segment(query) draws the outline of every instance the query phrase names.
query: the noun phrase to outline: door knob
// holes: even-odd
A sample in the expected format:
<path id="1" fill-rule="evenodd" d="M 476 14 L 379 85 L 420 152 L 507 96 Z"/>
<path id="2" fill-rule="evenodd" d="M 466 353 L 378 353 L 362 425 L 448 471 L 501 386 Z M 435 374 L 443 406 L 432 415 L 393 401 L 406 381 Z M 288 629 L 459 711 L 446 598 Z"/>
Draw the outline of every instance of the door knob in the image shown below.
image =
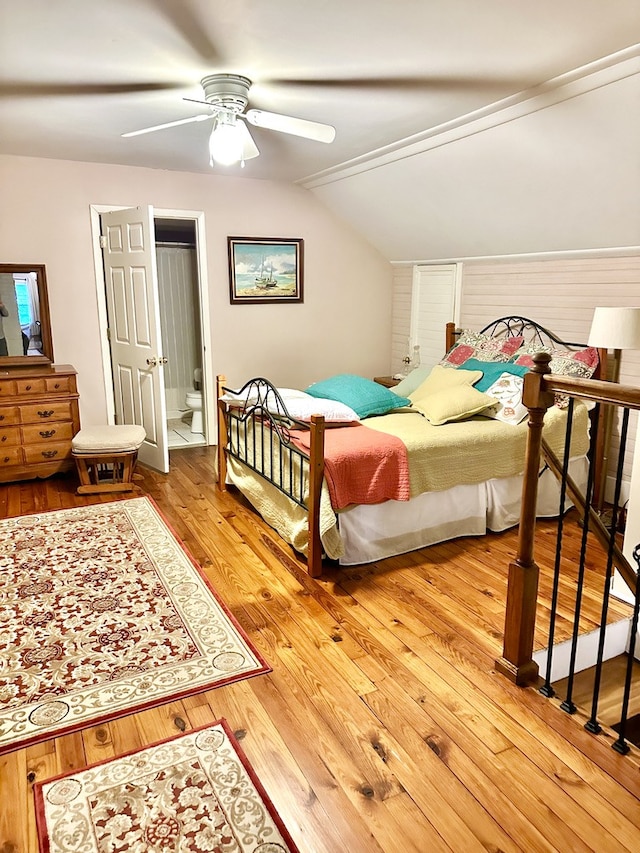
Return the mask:
<path id="1" fill-rule="evenodd" d="M 157 366 L 158 362 L 157 358 L 154 356 L 151 357 L 146 359 L 146 362 L 148 366 L 153 367 Z"/>

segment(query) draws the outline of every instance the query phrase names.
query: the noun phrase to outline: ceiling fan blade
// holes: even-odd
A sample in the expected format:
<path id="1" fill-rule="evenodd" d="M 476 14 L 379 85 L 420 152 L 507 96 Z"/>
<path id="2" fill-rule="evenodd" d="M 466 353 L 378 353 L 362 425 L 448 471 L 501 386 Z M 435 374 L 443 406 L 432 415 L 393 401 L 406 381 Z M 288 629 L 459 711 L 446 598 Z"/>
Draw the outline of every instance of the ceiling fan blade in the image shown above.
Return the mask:
<path id="1" fill-rule="evenodd" d="M 148 127 L 142 129 L 121 134 L 122 137 L 132 137 L 176 126 L 194 122 L 198 122 L 212 119 L 216 116 L 203 114 L 197 116 L 186 118 Z"/>
<path id="2" fill-rule="evenodd" d="M 331 143 L 335 138 L 335 128 L 329 125 L 293 117 L 278 114 L 255 109 L 251 109 L 244 114 L 246 118 L 252 125 L 282 132 L 325 143 Z"/>
<path id="3" fill-rule="evenodd" d="M 215 44 L 211 41 L 206 32 L 205 21 L 198 18 L 190 7 L 190 2 L 171 0 L 151 0 L 152 4 L 157 11 L 164 16 L 181 35 L 202 61 L 209 65 L 219 64 L 223 61 Z"/>
<path id="4" fill-rule="evenodd" d="M 531 85 L 531 80 L 477 75 L 471 76 L 437 75 L 430 76 L 347 78 L 325 79 L 269 79 L 269 84 L 313 88 L 380 90 L 434 91 L 469 90 L 512 87 L 515 85 L 521 88 L 525 85 Z"/>
<path id="5" fill-rule="evenodd" d="M 130 93 L 173 90 L 185 87 L 183 83 L 138 82 L 128 83 L 70 83 L 62 82 L 34 83 L 15 81 L 6 81 L 0 84 L 0 96 L 9 97 L 77 96 L 92 95 L 126 94 Z"/>

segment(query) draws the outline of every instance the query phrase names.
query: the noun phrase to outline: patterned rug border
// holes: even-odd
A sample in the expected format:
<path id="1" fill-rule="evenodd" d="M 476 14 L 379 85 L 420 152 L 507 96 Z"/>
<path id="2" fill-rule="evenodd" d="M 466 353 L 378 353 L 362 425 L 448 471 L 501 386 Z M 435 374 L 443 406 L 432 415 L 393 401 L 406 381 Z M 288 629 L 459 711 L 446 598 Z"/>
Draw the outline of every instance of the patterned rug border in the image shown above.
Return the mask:
<path id="1" fill-rule="evenodd" d="M 50 853 L 49 835 L 47 831 L 44 798 L 44 788 L 55 782 L 135 755 L 196 734 L 218 726 L 222 727 L 232 746 L 272 819 L 292 853 L 300 853 L 300 849 L 293 840 L 288 830 L 238 740 L 225 718 L 220 718 L 214 722 L 205 724 L 152 743 L 131 750 L 119 755 L 110 757 L 83 767 L 62 773 L 50 778 L 34 783 L 33 788 L 37 834 L 40 853 Z"/>
<path id="2" fill-rule="evenodd" d="M 237 682 L 242 680 L 271 672 L 272 668 L 248 636 L 244 629 L 216 590 L 200 565 L 195 559 L 153 498 L 149 494 L 132 498 L 68 507 L 63 507 L 11 516 L 0 519 L 0 523 L 20 518 L 28 518 L 93 508 L 102 508 L 118 505 L 146 502 L 156 515 L 198 575 L 213 599 L 250 650 L 259 665 L 256 669 L 231 675 L 213 683 L 184 688 L 168 695 L 140 701 L 127 708 L 107 711 L 88 720 L 73 722 L 61 727 L 39 732 L 12 743 L 0 744 L 0 756 L 21 749 L 55 738 L 75 733 L 131 715 Z"/>

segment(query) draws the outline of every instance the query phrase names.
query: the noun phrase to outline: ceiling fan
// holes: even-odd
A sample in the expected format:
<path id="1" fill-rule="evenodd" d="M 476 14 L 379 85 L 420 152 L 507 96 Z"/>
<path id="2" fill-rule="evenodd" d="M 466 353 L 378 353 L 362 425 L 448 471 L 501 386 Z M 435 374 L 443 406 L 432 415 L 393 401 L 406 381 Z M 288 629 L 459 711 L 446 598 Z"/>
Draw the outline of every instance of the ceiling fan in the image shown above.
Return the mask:
<path id="1" fill-rule="evenodd" d="M 282 132 L 325 143 L 332 143 L 335 137 L 335 128 L 330 125 L 256 109 L 247 110 L 251 80 L 241 75 L 229 74 L 212 74 L 200 80 L 204 95 L 204 100 L 184 98 L 185 100 L 206 105 L 210 112 L 124 133 L 122 137 L 132 137 L 188 123 L 213 120 L 214 124 L 209 143 L 211 163 L 228 165 L 239 162 L 244 166 L 244 161 L 259 156 L 259 151 L 247 127 L 246 122 L 254 126 Z"/>

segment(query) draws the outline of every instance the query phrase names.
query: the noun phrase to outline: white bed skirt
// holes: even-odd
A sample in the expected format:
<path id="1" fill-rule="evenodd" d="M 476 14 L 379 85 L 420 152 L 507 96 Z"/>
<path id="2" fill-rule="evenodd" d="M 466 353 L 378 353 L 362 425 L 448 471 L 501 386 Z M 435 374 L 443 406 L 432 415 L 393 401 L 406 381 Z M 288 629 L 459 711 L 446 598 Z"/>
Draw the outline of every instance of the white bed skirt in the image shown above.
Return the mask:
<path id="1" fill-rule="evenodd" d="M 499 532 L 517 524 L 519 520 L 523 476 L 488 480 L 477 485 L 461 485 L 445 491 L 425 493 L 405 502 L 391 500 L 377 505 L 358 505 L 338 514 L 339 533 L 344 544 L 345 554 L 337 560 L 341 566 L 355 565 L 379 560 L 459 537 L 484 535 L 487 531 Z M 553 517 L 558 515 L 561 487 L 552 472 L 547 469 L 539 478 L 537 508 L 537 517 Z M 580 489 L 585 490 L 588 473 L 588 459 L 581 458 L 570 461 L 569 473 Z M 565 504 L 565 511 L 573 505 L 567 500 Z"/>

